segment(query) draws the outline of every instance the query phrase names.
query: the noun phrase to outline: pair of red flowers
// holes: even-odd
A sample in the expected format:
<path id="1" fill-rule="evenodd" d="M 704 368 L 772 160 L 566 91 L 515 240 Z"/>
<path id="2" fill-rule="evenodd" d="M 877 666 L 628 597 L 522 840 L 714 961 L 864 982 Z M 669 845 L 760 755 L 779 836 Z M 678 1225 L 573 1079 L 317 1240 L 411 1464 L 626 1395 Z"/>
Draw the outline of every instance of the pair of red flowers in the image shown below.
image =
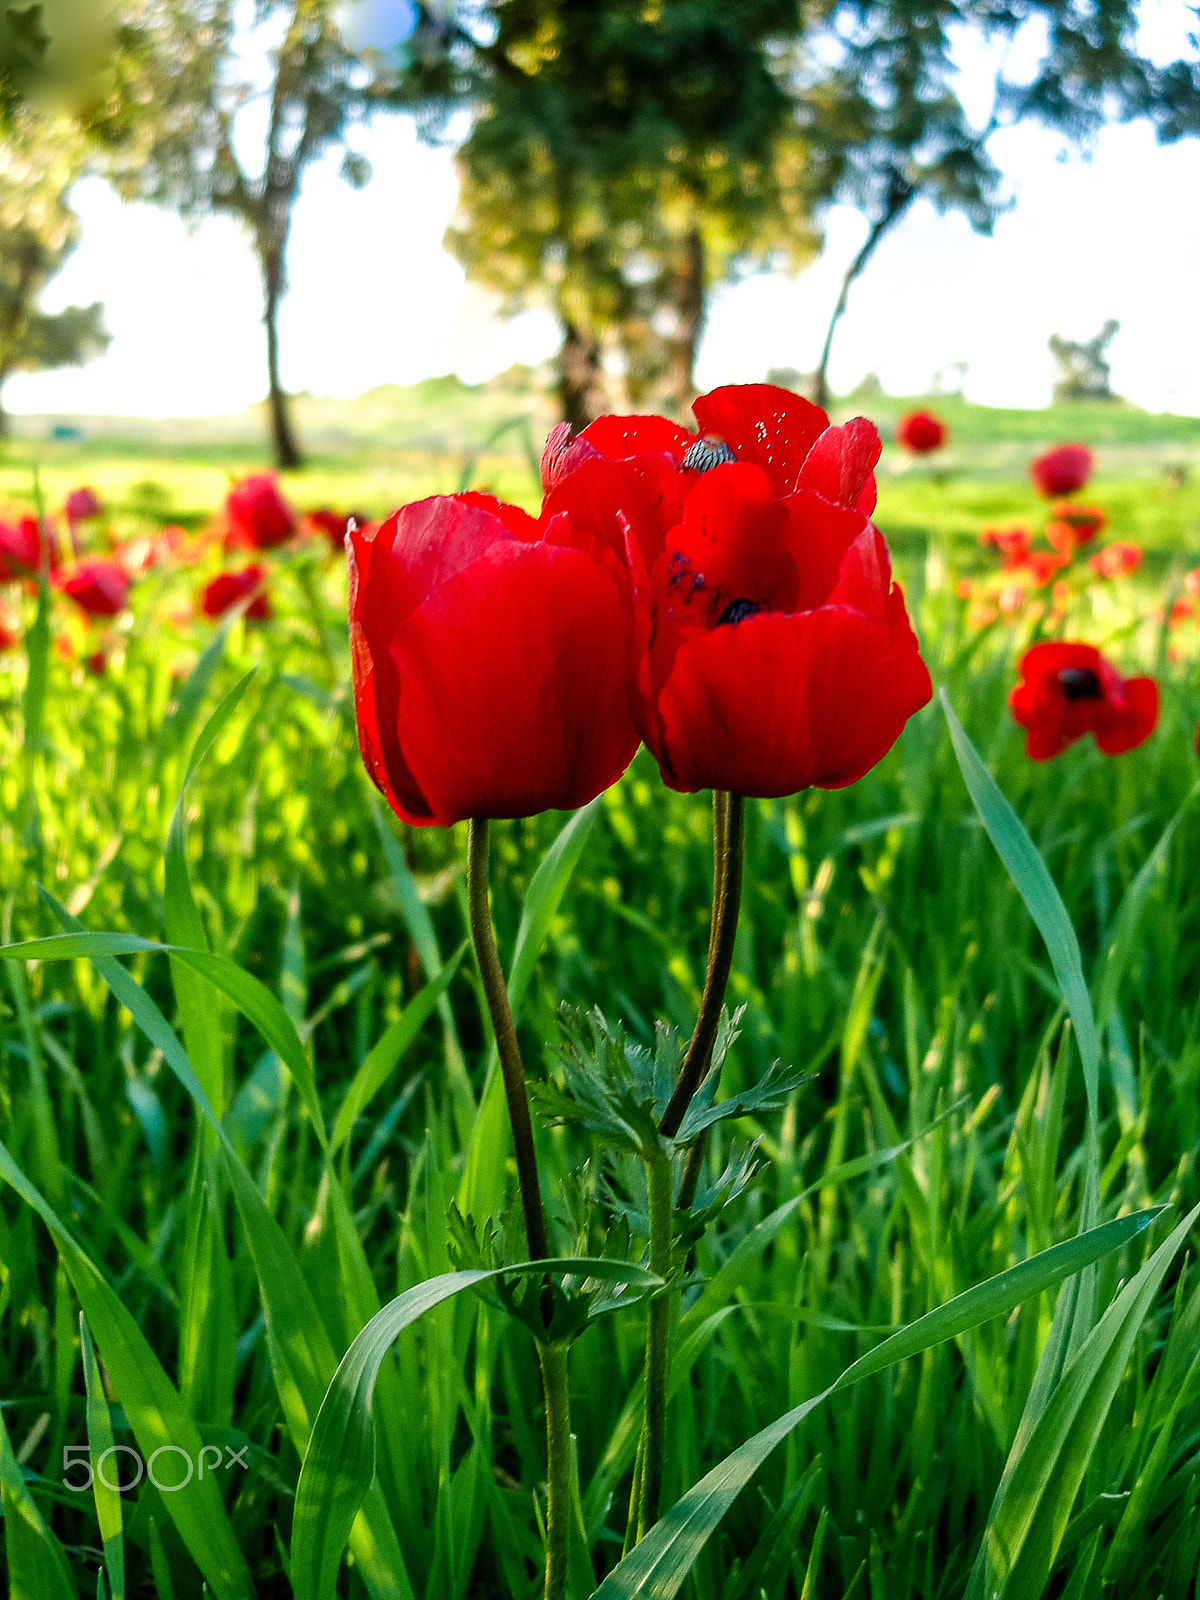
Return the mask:
<path id="1" fill-rule="evenodd" d="M 404 507 L 380 526 L 349 533 L 351 643 L 360 748 L 370 774 L 395 811 L 408 822 L 449 824 L 469 817 L 509 817 L 580 806 L 617 780 L 644 740 L 672 788 L 770 796 L 853 783 L 884 756 L 911 715 L 931 698 L 931 684 L 880 534 L 871 523 L 880 443 L 874 426 L 861 419 L 833 428 L 820 408 L 772 385 L 719 388 L 695 402 L 698 436 L 660 417 L 603 417 L 574 439 L 565 425 L 552 432 L 542 462 L 544 500 L 539 518 L 480 493 L 434 498 Z"/>

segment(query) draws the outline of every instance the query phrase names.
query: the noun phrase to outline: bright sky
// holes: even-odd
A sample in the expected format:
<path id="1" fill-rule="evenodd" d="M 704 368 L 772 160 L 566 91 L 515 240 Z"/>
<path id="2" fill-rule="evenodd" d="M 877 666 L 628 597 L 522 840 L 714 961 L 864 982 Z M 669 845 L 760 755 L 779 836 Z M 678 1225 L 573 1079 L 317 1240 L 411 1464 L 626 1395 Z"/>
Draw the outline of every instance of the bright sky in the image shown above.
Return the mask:
<path id="1" fill-rule="evenodd" d="M 940 370 L 965 362 L 967 396 L 994 405 L 1037 406 L 1049 400 L 1053 369 L 1046 342 L 1052 333 L 1089 339 L 1109 316 L 1122 324 L 1110 348 L 1113 388 L 1147 409 L 1200 414 L 1200 207 L 1200 138 L 1160 147 L 1147 124 L 1104 129 L 1089 159 L 1065 151 L 1060 137 L 1030 126 L 1002 131 L 991 147 L 1016 199 L 989 239 L 974 235 L 964 220 L 919 202 L 884 241 L 853 291 L 833 349 L 831 384 L 843 393 L 872 371 L 892 394 L 924 393 Z M 455 204 L 453 151 L 422 146 L 406 118 L 383 119 L 355 139 L 374 167 L 372 183 L 357 193 L 338 179 L 336 158 L 311 169 L 296 207 L 289 261 L 291 289 L 279 319 L 284 385 L 326 396 L 352 396 L 381 383 L 405 384 L 451 371 L 476 382 L 517 361 L 533 363 L 553 355 L 559 339 L 553 319 L 540 312 L 505 321 L 440 245 Z M 100 179 L 78 184 L 73 201 L 83 223 L 82 243 L 42 299 L 46 309 L 101 299 L 113 341 L 107 355 L 84 368 L 12 377 L 3 398 L 13 412 L 200 415 L 243 408 L 265 393 L 265 351 L 258 270 L 247 238 L 229 218 L 207 219 L 190 234 L 177 217 L 144 205 L 124 205 Z M 770 366 L 812 370 L 843 271 L 865 236 L 866 223 L 855 211 L 839 207 L 827 216 L 825 254 L 797 279 L 761 274 L 715 294 L 697 368 L 700 385 L 762 379 Z M 1184 51 L 1187 11 L 1181 0 L 1145 0 L 1144 23 L 1160 58 Z M 967 104 L 980 63 L 961 54 Z"/>

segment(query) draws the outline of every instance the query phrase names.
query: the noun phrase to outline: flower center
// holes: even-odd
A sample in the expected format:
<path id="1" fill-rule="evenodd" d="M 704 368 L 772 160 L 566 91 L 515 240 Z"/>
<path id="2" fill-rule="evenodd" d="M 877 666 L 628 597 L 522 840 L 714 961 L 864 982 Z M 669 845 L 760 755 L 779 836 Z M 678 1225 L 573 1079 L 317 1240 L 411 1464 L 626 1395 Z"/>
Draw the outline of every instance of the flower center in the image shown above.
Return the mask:
<path id="1" fill-rule="evenodd" d="M 1057 679 L 1065 697 L 1070 702 L 1085 700 L 1103 700 L 1103 692 L 1097 674 L 1089 668 L 1075 667 L 1065 667 L 1058 672 Z"/>
<path id="2" fill-rule="evenodd" d="M 717 620 L 715 626 L 730 625 L 736 625 L 748 617 L 755 615 L 763 609 L 760 604 L 744 598 L 740 598 L 733 601 L 726 607 Z"/>
<path id="3" fill-rule="evenodd" d="M 692 443 L 682 457 L 681 464 L 682 469 L 703 473 L 723 464 L 736 462 L 737 458 L 731 447 L 719 435 L 709 434 L 700 437 Z"/>

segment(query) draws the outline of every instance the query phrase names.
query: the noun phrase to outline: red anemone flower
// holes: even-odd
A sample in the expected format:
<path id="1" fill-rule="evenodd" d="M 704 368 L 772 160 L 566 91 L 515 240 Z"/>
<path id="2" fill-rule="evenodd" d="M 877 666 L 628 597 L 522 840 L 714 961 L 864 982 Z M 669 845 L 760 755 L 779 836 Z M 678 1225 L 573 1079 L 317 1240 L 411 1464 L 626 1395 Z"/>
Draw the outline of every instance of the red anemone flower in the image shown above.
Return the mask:
<path id="1" fill-rule="evenodd" d="M 990 527 L 982 529 L 979 535 L 979 543 L 984 546 L 993 546 L 1005 559 L 1006 567 L 1022 563 L 1029 556 L 1031 531 L 1027 525 L 1017 524 L 1007 527 Z"/>
<path id="2" fill-rule="evenodd" d="M 1090 731 L 1102 752 L 1113 756 L 1131 750 L 1148 738 L 1157 723 L 1159 698 L 1156 682 L 1151 677 L 1126 678 L 1093 647 L 1081 643 L 1053 642 L 1034 645 L 1018 663 L 1021 679 L 1009 694 L 1009 705 L 1015 721 L 1026 730 L 1026 753 L 1032 760 L 1049 760 Z"/>
<path id="3" fill-rule="evenodd" d="M 0 518 L 0 582 L 8 582 L 35 574 L 40 567 L 43 541 L 38 519 L 30 514 L 10 523 Z M 54 553 L 52 539 L 48 539 L 50 546 L 49 557 L 52 562 Z"/>
<path id="4" fill-rule="evenodd" d="M 575 440 L 553 435 L 542 466 L 549 485 L 542 521 L 562 511 L 624 547 L 634 584 L 633 703 L 639 730 L 672 788 L 688 791 L 711 787 L 757 796 L 781 796 L 812 785 L 834 788 L 854 782 L 887 754 L 909 716 L 930 699 L 931 685 L 898 588 L 892 584 L 888 548 L 867 517 L 874 504 L 879 435 L 863 418 L 833 429 L 822 410 L 772 385 L 730 386 L 696 400 L 699 438 L 659 418 L 602 417 Z"/>
<path id="5" fill-rule="evenodd" d="M 1107 524 L 1109 517 L 1102 507 L 1080 504 L 1069 501 L 1057 501 L 1050 508 L 1051 517 L 1057 522 L 1069 524 L 1074 534 L 1076 545 L 1081 545 L 1091 541 Z"/>
<path id="6" fill-rule="evenodd" d="M 68 493 L 64 507 L 67 520 L 73 525 L 103 515 L 103 506 L 94 490 L 88 486 L 82 486 Z"/>
<path id="7" fill-rule="evenodd" d="M 897 444 L 915 455 L 928 454 L 942 447 L 946 440 L 948 431 L 944 422 L 929 410 L 917 410 L 902 415 L 896 425 L 895 437 Z"/>
<path id="8" fill-rule="evenodd" d="M 258 564 L 251 564 L 240 571 L 220 574 L 208 583 L 202 593 L 201 608 L 204 615 L 215 620 L 265 584 L 268 569 Z M 269 600 L 265 590 L 254 598 L 244 612 L 245 618 L 255 621 L 268 621 L 271 615 Z"/>
<path id="9" fill-rule="evenodd" d="M 126 607 L 128 596 L 129 576 L 120 563 L 113 559 L 101 558 L 83 562 L 73 567 L 57 569 L 52 575 L 51 580 L 55 587 L 71 599 L 89 616 L 114 616 Z"/>
<path id="10" fill-rule="evenodd" d="M 368 772 L 395 812 L 409 823 L 449 825 L 462 819 L 515 817 L 580 806 L 615 782 L 638 747 L 625 689 L 630 587 L 622 563 L 606 542 L 561 514 L 536 522 L 523 511 L 479 493 L 428 499 L 405 507 L 381 524 L 349 534 L 350 630 L 358 738 Z"/>
<path id="11" fill-rule="evenodd" d="M 297 515 L 282 493 L 274 473 L 263 473 L 249 476 L 235 484 L 226 497 L 225 511 L 229 529 L 225 542 L 227 548 L 267 549 L 283 543 L 296 532 L 298 525 Z"/>
<path id="12" fill-rule="evenodd" d="M 1103 579 L 1118 579 L 1128 576 L 1138 569 L 1143 559 L 1143 552 L 1140 546 L 1131 542 L 1115 541 L 1097 552 L 1088 559 L 1088 567 Z"/>
<path id="13" fill-rule="evenodd" d="M 320 508 L 304 513 L 304 520 L 312 531 L 323 534 L 338 553 L 343 551 L 345 537 L 350 521 L 354 521 L 356 526 L 362 528 L 368 519 L 360 512 L 341 513 L 327 508 Z"/>
<path id="14" fill-rule="evenodd" d="M 7 652 L 17 647 L 21 639 L 19 615 L 5 602 L 0 599 L 0 652 Z"/>
<path id="15" fill-rule="evenodd" d="M 1036 491 L 1050 499 L 1074 493 L 1086 484 L 1092 470 L 1092 454 L 1086 446 L 1076 443 L 1069 443 L 1054 448 L 1035 458 L 1029 465 L 1029 474 Z"/>

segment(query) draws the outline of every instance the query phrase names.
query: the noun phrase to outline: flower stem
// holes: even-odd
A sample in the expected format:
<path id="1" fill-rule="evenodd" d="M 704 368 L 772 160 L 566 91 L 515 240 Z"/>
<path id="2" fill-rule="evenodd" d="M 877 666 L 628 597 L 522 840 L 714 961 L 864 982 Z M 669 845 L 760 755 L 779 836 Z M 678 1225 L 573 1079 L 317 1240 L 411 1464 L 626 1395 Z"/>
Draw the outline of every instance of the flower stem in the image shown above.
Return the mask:
<path id="1" fill-rule="evenodd" d="M 743 864 L 744 800 L 740 795 L 729 794 L 724 797 L 725 818 L 718 824 L 719 808 L 714 793 L 714 839 L 722 864 L 714 864 L 714 912 L 705 985 L 696 1026 L 673 1094 L 658 1128 L 663 1137 L 670 1138 L 678 1131 L 693 1096 L 709 1068 L 720 1019 L 720 1014 L 732 961 L 740 903 Z"/>
<path id="2" fill-rule="evenodd" d="M 487 1005 L 493 1026 L 508 1107 L 529 1256 L 530 1260 L 547 1259 L 549 1252 L 525 1080 L 516 1032 L 493 935 L 488 897 L 489 826 L 487 818 L 469 821 L 467 874 L 470 927 Z"/>
<path id="3" fill-rule="evenodd" d="M 657 1520 L 664 1465 L 666 1437 L 666 1405 L 669 1368 L 670 1296 L 663 1294 L 649 1302 L 645 1379 L 645 1406 L 642 1437 L 643 1453 L 636 1536 L 639 1541 Z M 646 1163 L 649 1197 L 649 1263 L 651 1271 L 664 1278 L 669 1274 L 671 1264 L 673 1164 L 664 1154 Z"/>
<path id="4" fill-rule="evenodd" d="M 567 1345 L 547 1344 L 538 1347 L 546 1405 L 547 1450 L 547 1524 L 544 1600 L 561 1600 L 566 1593 L 570 1510 L 571 1442 L 569 1396 L 568 1351 Z"/>

